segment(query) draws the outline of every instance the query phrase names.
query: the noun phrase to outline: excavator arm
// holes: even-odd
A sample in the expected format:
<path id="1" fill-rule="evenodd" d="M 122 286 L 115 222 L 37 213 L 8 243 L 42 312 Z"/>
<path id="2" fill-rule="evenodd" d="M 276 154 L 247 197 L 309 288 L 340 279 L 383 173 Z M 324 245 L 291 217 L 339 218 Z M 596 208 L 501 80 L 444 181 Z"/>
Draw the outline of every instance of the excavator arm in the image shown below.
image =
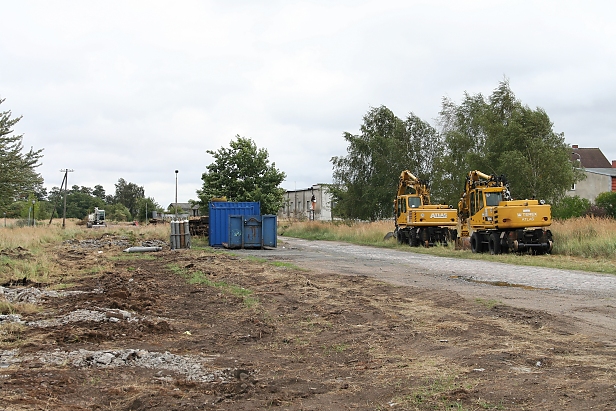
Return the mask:
<path id="1" fill-rule="evenodd" d="M 408 170 L 404 170 L 400 176 L 397 195 L 398 197 L 407 194 L 407 188 L 410 187 L 414 189 L 416 194 L 420 196 L 422 200 L 422 204 L 426 205 L 430 204 L 430 194 L 427 185 L 415 176 Z"/>

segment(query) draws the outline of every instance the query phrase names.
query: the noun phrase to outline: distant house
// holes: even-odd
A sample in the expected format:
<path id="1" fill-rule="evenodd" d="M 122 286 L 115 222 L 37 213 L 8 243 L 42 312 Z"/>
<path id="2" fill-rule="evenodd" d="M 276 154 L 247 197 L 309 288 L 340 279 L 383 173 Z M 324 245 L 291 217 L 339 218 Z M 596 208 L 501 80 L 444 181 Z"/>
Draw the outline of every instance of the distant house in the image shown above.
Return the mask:
<path id="1" fill-rule="evenodd" d="M 567 193 L 568 196 L 578 196 L 594 202 L 598 194 L 604 192 L 616 192 L 616 160 L 610 162 L 605 156 L 599 148 L 581 148 L 577 145 L 572 145 L 571 161 L 575 165 L 583 168 L 586 178 L 572 186 Z"/>
<path id="2" fill-rule="evenodd" d="M 322 221 L 327 220 L 332 220 L 332 200 L 331 195 L 325 184 L 316 184 L 304 189 L 286 191 L 284 195 L 284 202 L 283 206 L 278 213 L 278 217 L 282 219 L 297 219 L 318 220 Z"/>

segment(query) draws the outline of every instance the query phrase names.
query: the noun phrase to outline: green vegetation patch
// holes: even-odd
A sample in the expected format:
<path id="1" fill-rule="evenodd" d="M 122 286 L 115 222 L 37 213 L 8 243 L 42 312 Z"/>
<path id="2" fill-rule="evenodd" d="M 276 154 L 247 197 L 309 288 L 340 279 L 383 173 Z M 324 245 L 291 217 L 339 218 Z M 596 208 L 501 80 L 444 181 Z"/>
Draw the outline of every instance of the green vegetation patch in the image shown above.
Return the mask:
<path id="1" fill-rule="evenodd" d="M 243 287 L 225 282 L 226 281 L 213 281 L 204 273 L 200 271 L 194 271 L 190 272 L 174 264 L 167 265 L 167 267 L 176 274 L 186 279 L 189 284 L 197 284 L 220 289 L 223 293 L 241 298 L 243 300 L 243 304 L 248 308 L 253 307 L 258 304 L 258 298 L 254 297 L 252 291 Z"/>

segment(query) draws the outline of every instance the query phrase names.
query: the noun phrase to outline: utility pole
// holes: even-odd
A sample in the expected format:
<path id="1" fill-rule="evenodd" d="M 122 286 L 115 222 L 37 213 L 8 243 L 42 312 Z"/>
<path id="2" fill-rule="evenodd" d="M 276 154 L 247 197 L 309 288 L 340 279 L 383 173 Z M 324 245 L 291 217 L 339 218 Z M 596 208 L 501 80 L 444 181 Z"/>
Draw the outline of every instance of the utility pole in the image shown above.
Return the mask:
<path id="1" fill-rule="evenodd" d="M 175 182 L 175 216 L 177 221 L 178 215 L 178 209 L 177 211 L 178 206 L 177 193 L 178 175 L 179 170 L 175 170 L 176 181 Z"/>
<path id="2" fill-rule="evenodd" d="M 67 177 L 69 172 L 73 172 L 75 170 L 71 169 L 62 169 L 60 171 L 65 173 L 63 181 L 64 185 L 64 198 L 63 213 L 63 217 L 62 228 L 65 229 L 66 209 L 67 186 Z"/>

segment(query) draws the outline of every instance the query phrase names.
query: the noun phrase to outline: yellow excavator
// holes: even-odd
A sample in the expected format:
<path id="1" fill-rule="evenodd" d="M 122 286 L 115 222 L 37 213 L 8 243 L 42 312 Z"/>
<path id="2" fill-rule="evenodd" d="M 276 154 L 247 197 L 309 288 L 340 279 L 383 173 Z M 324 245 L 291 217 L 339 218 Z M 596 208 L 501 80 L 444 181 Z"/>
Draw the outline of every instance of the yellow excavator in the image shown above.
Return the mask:
<path id="1" fill-rule="evenodd" d="M 448 205 L 435 205 L 430 203 L 430 194 L 427 184 L 416 177 L 410 171 L 404 170 L 400 176 L 397 195 L 394 201 L 395 221 L 394 236 L 400 244 L 407 243 L 411 246 L 417 246 L 422 245 L 427 247 L 437 244 L 445 245 L 457 237 L 457 210 Z"/>
<path id="2" fill-rule="evenodd" d="M 459 241 L 464 242 L 470 240 L 470 247 L 473 253 L 489 252 L 495 254 L 512 251 L 517 252 L 531 252 L 535 254 L 542 254 L 551 252 L 553 245 L 552 234 L 548 228 L 551 224 L 551 206 L 535 199 L 515 200 L 511 197 L 505 176 L 488 175 L 478 171 L 471 171 L 467 176 L 464 190 L 458 205 L 458 213 L 459 223 L 458 232 L 460 236 Z"/>

